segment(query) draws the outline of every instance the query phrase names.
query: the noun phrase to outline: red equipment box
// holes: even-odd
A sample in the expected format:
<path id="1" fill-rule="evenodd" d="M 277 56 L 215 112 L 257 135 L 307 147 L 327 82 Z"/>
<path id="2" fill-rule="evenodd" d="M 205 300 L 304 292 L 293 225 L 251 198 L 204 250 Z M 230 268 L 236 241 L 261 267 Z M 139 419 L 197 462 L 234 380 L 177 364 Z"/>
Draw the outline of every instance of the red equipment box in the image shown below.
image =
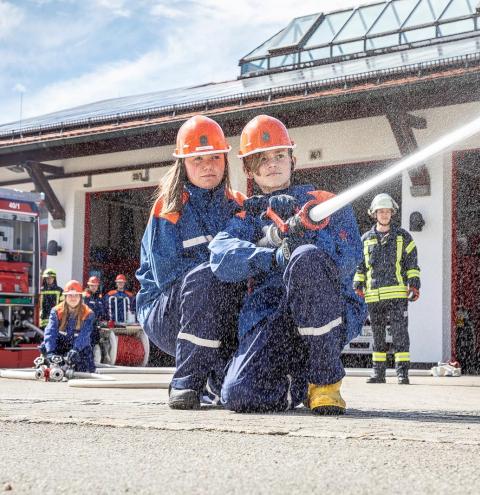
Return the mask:
<path id="1" fill-rule="evenodd" d="M 0 261 L 0 272 L 9 272 L 22 273 L 26 273 L 28 274 L 30 267 L 30 263 L 20 262 Z"/>
<path id="2" fill-rule="evenodd" d="M 0 271 L 0 292 L 9 293 L 29 293 L 28 278 L 28 273 L 19 273 Z"/>

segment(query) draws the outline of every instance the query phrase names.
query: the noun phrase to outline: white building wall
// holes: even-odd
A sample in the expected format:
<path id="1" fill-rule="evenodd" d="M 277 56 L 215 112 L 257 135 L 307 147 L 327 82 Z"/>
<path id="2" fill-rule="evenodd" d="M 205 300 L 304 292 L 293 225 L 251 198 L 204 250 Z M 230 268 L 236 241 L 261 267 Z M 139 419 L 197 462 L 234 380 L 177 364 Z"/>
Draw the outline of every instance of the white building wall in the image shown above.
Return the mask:
<path id="1" fill-rule="evenodd" d="M 414 211 L 420 211 L 424 217 L 426 224 L 422 232 L 412 233 L 418 247 L 422 278 L 421 299 L 411 306 L 409 311 L 412 361 L 433 362 L 450 357 L 451 243 L 451 152 L 439 156 L 427 162 L 431 178 L 431 196 L 413 198 L 410 193 L 410 180 L 407 172 L 403 174 L 402 189 L 402 226 L 408 230 L 409 216 Z M 385 116 L 291 129 L 291 135 L 297 145 L 296 153 L 298 168 L 310 168 L 400 157 L 395 140 Z M 92 176 L 92 187 L 85 188 L 86 178 L 50 181 L 66 212 L 66 228 L 57 230 L 49 226 L 49 240 L 54 239 L 62 246 L 62 252 L 56 257 L 49 257 L 48 265 L 57 268 L 61 284 L 73 277 L 81 280 L 83 267 L 84 226 L 85 220 L 85 194 L 90 192 L 156 185 L 167 169 L 150 169 L 149 182 L 132 182 L 132 171 Z M 63 165 L 66 173 L 79 171 L 131 165 L 138 163 L 153 163 L 171 159 L 171 147 L 162 147 L 120 153 L 50 162 L 55 165 Z M 427 110 L 414 114 L 427 118 L 428 129 L 414 131 L 420 146 L 430 143 L 443 134 L 480 114 L 480 104 L 466 104 Z M 230 135 L 228 139 L 233 148 L 230 154 L 230 169 L 233 188 L 246 192 L 246 181 L 240 162 L 236 157 L 238 151 L 239 137 Z M 480 147 L 480 136 L 475 136 L 455 148 L 467 149 Z M 313 149 L 322 149 L 322 157 L 315 161 L 310 160 L 309 151 Z M 24 185 L 23 190 L 31 190 L 32 185 Z"/>

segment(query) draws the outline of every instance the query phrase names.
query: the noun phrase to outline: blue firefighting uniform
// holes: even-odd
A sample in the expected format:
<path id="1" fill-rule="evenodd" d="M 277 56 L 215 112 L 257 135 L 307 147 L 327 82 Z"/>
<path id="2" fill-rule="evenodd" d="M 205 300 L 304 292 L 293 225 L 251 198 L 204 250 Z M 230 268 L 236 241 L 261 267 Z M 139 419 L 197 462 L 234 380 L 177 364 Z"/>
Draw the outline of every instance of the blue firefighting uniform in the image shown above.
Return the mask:
<path id="1" fill-rule="evenodd" d="M 60 355 L 65 355 L 69 350 L 74 349 L 79 352 L 77 362 L 73 364 L 76 371 L 87 372 L 94 372 L 95 368 L 91 343 L 91 335 L 95 316 L 93 312 L 89 307 L 82 303 L 82 323 L 79 330 L 76 329 L 76 319 L 72 316 L 68 320 L 64 330 L 60 330 L 60 325 L 63 309 L 63 302 L 51 309 L 49 320 L 44 332 L 44 341 L 40 347 L 43 352 L 47 354 L 53 353 Z"/>
<path id="2" fill-rule="evenodd" d="M 208 263 L 209 256 L 208 243 L 236 212 L 240 211 L 243 195 L 225 190 L 223 185 L 213 190 L 202 189 L 189 184 L 185 185 L 183 212 L 162 214 L 162 198 L 156 201 L 142 241 L 140 267 L 136 274 L 141 286 L 137 299 L 137 317 L 148 336 L 160 349 L 176 358 L 176 370 L 172 382 L 172 388 L 202 391 L 208 379 L 221 384 L 226 361 L 232 352 L 236 337 L 236 320 L 243 290 L 236 284 L 220 282 L 213 274 Z"/>
<path id="3" fill-rule="evenodd" d="M 93 326 L 92 337 L 92 345 L 98 344 L 100 337 L 99 327 L 100 322 L 107 320 L 107 315 L 103 296 L 100 292 L 92 293 L 88 288 L 84 290 L 83 297 L 84 302 L 94 313 L 95 317 L 95 321 Z"/>
<path id="4" fill-rule="evenodd" d="M 359 231 L 351 207 L 345 207 L 332 215 L 327 227 L 322 230 L 305 232 L 308 243 L 295 249 L 285 269 L 275 265 L 275 248 L 256 246 L 263 235 L 263 228 L 272 222 L 258 213 L 266 210 L 271 195 L 286 194 L 295 197 L 300 208 L 319 192 L 308 186 L 296 186 L 264 196 L 249 198 L 244 204 L 245 214 L 235 216 L 224 231 L 220 232 L 210 244 L 212 270 L 222 281 L 237 282 L 254 278 L 239 317 L 239 344 L 226 374 L 221 393 L 221 400 L 227 408 L 238 411 L 254 411 L 285 410 L 304 401 L 308 383 L 324 385 L 338 382 L 345 375 L 340 356 L 346 342 L 359 334 L 366 316 L 366 305 L 352 290 L 353 274 L 362 254 Z"/>
<path id="5" fill-rule="evenodd" d="M 129 310 L 135 315 L 135 297 L 133 293 L 127 290 L 121 290 L 115 289 L 108 292 L 105 297 L 106 303 L 106 314 L 108 319 L 120 323 L 127 323 L 127 316 L 125 312 Z"/>

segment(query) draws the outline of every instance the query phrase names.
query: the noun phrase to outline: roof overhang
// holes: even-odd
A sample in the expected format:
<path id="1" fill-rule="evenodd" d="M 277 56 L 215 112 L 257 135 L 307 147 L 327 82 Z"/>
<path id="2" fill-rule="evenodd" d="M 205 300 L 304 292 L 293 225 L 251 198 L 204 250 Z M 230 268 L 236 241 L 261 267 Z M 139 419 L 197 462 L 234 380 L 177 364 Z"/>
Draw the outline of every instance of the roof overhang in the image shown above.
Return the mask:
<path id="1" fill-rule="evenodd" d="M 82 127 L 41 134 L 34 134 L 14 139 L 0 138 L 0 166 L 10 166 L 20 164 L 28 160 L 43 162 L 163 146 L 173 144 L 177 130 L 184 121 L 192 115 L 202 113 L 215 118 L 222 126 L 228 136 L 238 135 L 247 120 L 260 113 L 267 113 L 282 119 L 289 128 L 385 115 L 392 100 L 407 112 L 480 100 L 480 86 L 478 82 L 480 71 L 480 60 L 476 59 L 461 66 L 436 66 L 413 73 L 392 71 L 388 76 L 371 74 L 345 78 L 338 78 L 321 87 L 316 87 L 313 83 L 287 88 L 282 92 L 267 92 L 226 102 L 187 109 L 181 115 L 173 114 L 88 127 Z"/>

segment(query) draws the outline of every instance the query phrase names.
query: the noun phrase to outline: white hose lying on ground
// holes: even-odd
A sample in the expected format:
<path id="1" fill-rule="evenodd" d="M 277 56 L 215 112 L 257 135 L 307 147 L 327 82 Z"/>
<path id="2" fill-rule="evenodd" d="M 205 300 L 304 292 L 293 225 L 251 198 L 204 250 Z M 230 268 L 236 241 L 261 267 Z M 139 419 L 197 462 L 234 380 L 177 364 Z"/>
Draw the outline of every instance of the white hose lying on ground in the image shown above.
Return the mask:
<path id="1" fill-rule="evenodd" d="M 134 389 L 169 389 L 169 382 L 156 382 L 116 381 L 109 381 L 87 380 L 81 379 L 83 380 L 69 380 L 67 384 L 71 387 L 84 388 L 111 388 Z"/>

